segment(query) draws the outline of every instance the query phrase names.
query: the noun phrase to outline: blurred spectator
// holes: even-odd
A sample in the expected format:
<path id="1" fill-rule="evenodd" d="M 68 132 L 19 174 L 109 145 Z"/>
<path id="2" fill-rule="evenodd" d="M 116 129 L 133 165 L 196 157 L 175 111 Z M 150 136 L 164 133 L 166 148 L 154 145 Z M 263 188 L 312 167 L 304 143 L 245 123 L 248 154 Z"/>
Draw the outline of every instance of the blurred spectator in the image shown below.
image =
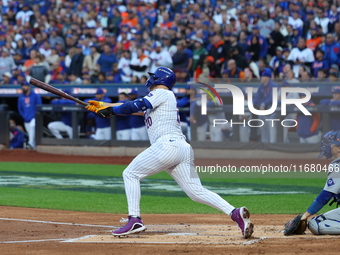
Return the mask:
<path id="1" fill-rule="evenodd" d="M 326 43 L 319 48 L 323 50 L 325 54 L 325 58 L 328 62 L 329 65 L 336 64 L 340 64 L 340 44 L 334 41 L 334 36 L 330 33 L 329 32 L 326 36 Z"/>
<path id="2" fill-rule="evenodd" d="M 191 68 L 193 72 L 196 69 L 198 61 L 199 61 L 201 55 L 205 55 L 207 54 L 207 50 L 205 48 L 203 44 L 203 40 L 202 39 L 195 36 L 192 37 L 192 38 L 194 41 L 193 61 L 192 68 Z"/>
<path id="3" fill-rule="evenodd" d="M 132 69 L 132 77 L 134 77 L 138 79 L 138 80 L 141 79 L 142 76 L 147 75 L 148 68 L 151 62 L 148 56 L 144 55 L 144 50 L 141 48 L 137 48 L 137 56 L 131 59 L 130 66 L 131 71 Z"/>
<path id="4" fill-rule="evenodd" d="M 33 92 L 29 84 L 25 82 L 25 83 L 22 84 L 22 93 L 20 97 L 18 99 L 18 109 L 19 113 L 23 119 L 24 123 L 25 129 L 28 135 L 28 141 L 27 148 L 31 149 L 35 149 L 35 119 L 36 107 L 37 105 L 41 105 L 42 103 L 41 97 Z"/>
<path id="5" fill-rule="evenodd" d="M 115 55 L 114 53 L 113 55 L 110 45 L 106 44 L 104 47 L 104 51 L 100 56 L 97 62 L 99 71 L 104 72 L 108 72 L 112 71 L 113 65 L 115 63 L 117 63 L 117 59 Z"/>
<path id="6" fill-rule="evenodd" d="M 17 126 L 15 121 L 12 119 L 10 119 L 9 121 L 10 129 L 9 127 L 10 133 L 10 149 L 23 148 L 24 146 L 25 139 L 25 135 L 23 131 Z"/>
<path id="7" fill-rule="evenodd" d="M 125 50 L 123 53 L 123 56 L 119 59 L 117 68 L 118 68 L 121 81 L 124 82 L 131 82 L 132 73 L 132 69 L 130 67 L 131 59 L 131 55 L 129 50 Z"/>
<path id="8" fill-rule="evenodd" d="M 338 78 L 339 76 L 339 66 L 335 64 L 332 64 L 330 68 L 330 73 L 335 73 Z"/>
<path id="9" fill-rule="evenodd" d="M 44 82 L 48 84 L 51 78 L 51 75 L 49 74 L 49 70 L 43 62 L 42 63 L 43 57 L 39 54 L 37 54 L 34 59 L 34 63 L 32 67 L 31 67 L 29 71 L 29 75 L 34 78 Z"/>
<path id="10" fill-rule="evenodd" d="M 290 64 L 286 64 L 283 69 L 284 77 L 285 81 L 290 84 L 299 83 L 301 82 L 296 78 L 295 78 L 293 70 L 292 71 L 291 66 Z"/>
<path id="11" fill-rule="evenodd" d="M 29 5 L 28 3 L 24 3 L 22 8 L 21 11 L 18 11 L 15 17 L 17 24 L 25 25 L 25 23 L 30 21 L 30 16 L 34 14 L 32 10 L 29 9 Z"/>
<path id="12" fill-rule="evenodd" d="M 52 54 L 52 50 L 49 42 L 47 40 L 46 42 L 45 40 L 44 45 L 43 47 L 39 49 L 39 53 L 43 55 L 46 59 L 48 57 Z"/>
<path id="13" fill-rule="evenodd" d="M 275 24 L 274 20 L 270 18 L 269 10 L 267 9 L 263 9 L 261 12 L 261 19 L 258 21 L 257 26 L 259 27 L 260 31 L 260 35 L 264 38 L 268 38 L 271 33 L 274 29 Z"/>
<path id="14" fill-rule="evenodd" d="M 85 56 L 83 55 L 82 51 L 82 47 L 81 45 L 77 45 L 76 49 L 76 53 L 72 57 L 69 69 L 69 73 L 73 74 L 77 77 L 81 77 L 82 73 L 83 64 Z"/>
<path id="15" fill-rule="evenodd" d="M 86 56 L 90 55 L 91 54 L 91 50 L 90 47 L 92 43 L 91 42 L 89 38 L 85 38 L 83 41 L 82 50 L 83 55 Z"/>
<path id="16" fill-rule="evenodd" d="M 14 68 L 12 73 L 11 75 L 10 84 L 18 85 L 19 84 L 18 79 L 18 78 L 20 74 L 20 72 L 18 68 Z"/>
<path id="17" fill-rule="evenodd" d="M 325 82 L 327 77 L 328 71 L 325 69 L 320 69 L 318 70 L 317 79 L 316 77 L 315 81 L 320 82 Z"/>
<path id="18" fill-rule="evenodd" d="M 62 84 L 67 85 L 69 84 L 66 78 L 66 72 L 62 70 L 61 71 L 57 73 L 56 79 L 51 80 L 50 83 L 51 84 Z"/>
<path id="19" fill-rule="evenodd" d="M 176 46 L 172 44 L 171 39 L 172 38 L 168 35 L 165 35 L 162 37 L 163 41 L 163 46 L 164 44 L 163 50 L 164 50 L 168 51 L 171 57 L 173 57 L 173 55 L 177 52 L 177 48 Z"/>
<path id="20" fill-rule="evenodd" d="M 311 24 L 314 23 L 316 24 L 314 20 L 315 17 L 314 12 L 315 11 L 307 11 L 307 13 L 306 17 L 304 21 L 303 28 L 303 35 L 306 39 L 310 39 L 309 35 L 311 30 L 315 30 L 316 27 L 311 27 Z"/>
<path id="21" fill-rule="evenodd" d="M 328 32 L 329 17 L 325 17 L 325 11 L 322 7 L 318 7 L 320 8 L 317 8 L 316 17 L 314 19 L 317 25 L 320 25 L 322 28 L 322 32 L 325 34 L 329 33 Z"/>
<path id="22" fill-rule="evenodd" d="M 173 64 L 173 69 L 175 72 L 182 69 L 187 69 L 189 64 L 189 56 L 185 50 L 184 46 L 184 42 L 183 40 L 179 40 L 176 44 L 177 46 L 177 51 L 172 58 Z"/>
<path id="23" fill-rule="evenodd" d="M 292 49 L 289 56 L 288 57 L 288 61 L 290 61 L 293 66 L 294 77 L 298 78 L 300 65 L 302 64 L 306 65 L 310 67 L 315 60 L 314 55 L 311 49 L 307 48 L 306 47 L 306 43 L 304 38 L 300 38 L 297 47 Z"/>
<path id="24" fill-rule="evenodd" d="M 72 73 L 68 75 L 68 78 L 70 82 L 68 83 L 71 85 L 81 85 L 82 83 L 82 79 L 75 74 L 76 73 Z M 106 81 L 101 82 L 103 83 Z"/>
<path id="25" fill-rule="evenodd" d="M 51 48 L 55 48 L 57 45 L 57 43 L 61 45 L 63 50 L 64 48 L 65 50 L 65 44 L 64 39 L 60 36 L 58 34 L 58 30 L 55 28 L 54 27 L 51 31 L 51 34 L 49 38 L 49 41 Z"/>
<path id="26" fill-rule="evenodd" d="M 72 117 L 72 112 L 68 111 L 64 111 L 62 112 L 61 113 L 61 121 L 53 121 L 48 124 L 48 128 L 53 135 L 58 139 L 63 139 L 61 132 L 66 132 L 69 138 L 71 139 L 73 138 Z M 53 99 L 50 104 L 57 105 L 73 105 L 77 104 L 73 101 L 65 98 L 62 98 L 58 99 Z M 65 89 L 63 91 L 68 94 L 71 94 L 69 90 Z"/>
<path id="27" fill-rule="evenodd" d="M 1 82 L 0 83 L 2 85 L 7 85 L 11 84 L 11 80 L 12 76 L 10 72 L 6 72 L 3 74 L 3 78 Z"/>
<path id="28" fill-rule="evenodd" d="M 94 135 L 92 137 L 96 140 L 111 140 L 111 127 L 110 118 L 102 118 L 95 114 L 94 119 L 95 119 L 96 131 Z M 102 88 L 98 88 L 95 95 L 95 98 L 94 98 L 86 100 L 84 101 L 87 102 L 90 100 L 100 101 L 108 103 L 111 103 L 112 101 L 111 99 L 105 96 L 105 92 Z"/>
<path id="29" fill-rule="evenodd" d="M 116 139 L 119 140 L 130 140 L 131 135 L 131 131 L 130 116 L 126 115 L 117 115 L 116 118 Z M 124 103 L 130 100 L 129 99 L 129 98 L 125 92 L 119 94 L 118 101 L 117 103 Z"/>
<path id="30" fill-rule="evenodd" d="M 268 52 L 271 56 L 275 56 L 277 51 L 277 48 L 280 47 L 284 46 L 284 37 L 280 31 L 281 26 L 280 22 L 276 21 L 275 24 L 273 31 L 269 34 L 268 38 L 269 46 L 270 44 Z"/>
<path id="31" fill-rule="evenodd" d="M 248 67 L 248 62 L 245 56 L 239 52 L 239 48 L 237 47 L 232 47 L 230 50 L 230 58 L 235 60 L 236 64 L 237 67 L 243 70 L 247 67 Z"/>
<path id="32" fill-rule="evenodd" d="M 52 48 L 52 52 L 50 56 L 46 58 L 46 62 L 51 66 L 53 66 L 54 63 L 58 63 L 59 65 L 60 58 L 59 60 L 58 50 L 56 48 Z"/>
<path id="33" fill-rule="evenodd" d="M 150 72 L 154 72 L 159 66 L 163 66 L 167 67 L 172 68 L 173 64 L 173 62 L 172 58 L 167 50 L 162 50 L 161 45 L 162 44 L 158 41 L 155 41 L 152 46 L 153 50 L 149 56 L 149 57 L 152 62 L 150 69 Z"/>
<path id="34" fill-rule="evenodd" d="M 131 140 L 148 140 L 148 136 L 144 120 L 144 116 L 132 115 L 130 115 L 130 120 L 129 118 L 131 129 Z M 132 101 L 138 99 L 138 94 L 137 90 L 132 90 L 129 94 L 129 100 Z"/>
<path id="35" fill-rule="evenodd" d="M 209 51 L 209 56 L 212 56 L 217 69 L 221 70 L 222 65 L 226 59 L 227 53 L 228 53 L 227 50 L 226 46 L 220 35 L 216 34 L 217 35 L 214 35 L 212 42 L 213 43 Z M 217 71 L 217 73 L 220 73 L 220 71 Z"/>
<path id="36" fill-rule="evenodd" d="M 320 105 L 324 105 L 335 106 L 339 107 L 340 105 L 340 88 L 336 88 L 332 93 L 332 98 L 330 99 L 323 99 L 320 101 Z M 338 113 L 330 113 L 330 130 L 340 130 L 340 120 L 338 116 Z"/>
<path id="37" fill-rule="evenodd" d="M 245 71 L 245 78 L 248 79 L 249 79 L 249 74 L 250 73 L 246 74 L 246 69 L 250 69 L 249 70 L 252 74 L 254 79 L 255 78 L 260 79 L 260 73 L 258 65 L 252 60 L 252 56 L 248 51 L 245 55 L 245 57 L 248 63 L 249 68 L 246 68 Z"/>
<path id="38" fill-rule="evenodd" d="M 321 49 L 317 49 L 315 55 L 315 59 L 316 59 L 312 65 L 313 75 L 315 78 L 318 77 L 318 71 L 321 69 L 329 69 L 329 67 L 328 63 L 324 58 L 324 53 Z"/>
<path id="39" fill-rule="evenodd" d="M 300 16 L 299 11 L 295 10 L 297 11 L 293 11 L 292 16 L 293 17 L 289 17 L 288 22 L 288 24 L 292 26 L 293 29 L 297 29 L 302 30 L 304 22 L 303 24 L 303 22 L 300 18 Z"/>
<path id="40" fill-rule="evenodd" d="M 261 110 L 265 110 L 270 109 L 273 103 L 272 100 L 273 100 L 272 93 L 274 87 L 277 87 L 276 83 L 272 79 L 272 72 L 270 68 L 266 67 L 261 73 L 261 84 L 256 93 L 253 100 L 253 104 L 255 108 Z M 261 141 L 264 143 L 276 143 L 277 134 L 277 129 L 275 121 L 269 122 L 264 119 L 277 119 L 277 112 L 271 113 L 273 114 L 258 117 L 263 120 L 264 124 L 260 129 L 261 135 Z"/>
<path id="41" fill-rule="evenodd" d="M 320 122 L 320 113 L 312 113 L 312 115 L 304 115 L 303 113 L 299 112 L 297 115 L 297 120 L 298 124 L 296 128 L 297 128 L 297 132 L 300 138 L 300 143 L 319 143 L 320 139 L 320 132 L 319 128 Z M 308 102 L 303 104 L 303 105 L 308 106 L 314 106 L 314 104 L 311 100 Z M 299 94 L 300 98 L 305 98 L 306 94 Z"/>
<path id="42" fill-rule="evenodd" d="M 318 28 L 317 27 L 311 30 L 311 38 L 306 41 L 306 45 L 308 49 L 309 48 L 313 51 L 315 50 L 322 41 L 321 38 L 320 34 L 319 36 Z"/>
<path id="43" fill-rule="evenodd" d="M 97 51 L 97 49 L 95 45 L 91 45 L 90 50 L 91 51 L 90 55 L 85 56 L 83 64 L 83 69 L 86 68 L 89 70 L 89 74 L 92 75 L 96 75 L 98 72 L 97 62 L 100 56 L 100 55 Z"/>
<path id="44" fill-rule="evenodd" d="M 243 69 L 237 67 L 236 62 L 234 59 L 230 59 L 227 64 L 227 68 L 223 71 L 222 77 L 224 78 L 235 79 L 243 81 L 245 77 L 244 74 Z"/>
<path id="45" fill-rule="evenodd" d="M 253 36 L 250 42 L 249 46 L 247 50 L 247 52 L 249 52 L 252 57 L 252 60 L 257 61 L 259 60 L 261 51 L 261 47 L 258 36 Z"/>
<path id="46" fill-rule="evenodd" d="M 260 45 L 260 49 L 256 54 L 259 54 L 257 59 L 254 58 L 254 61 L 257 61 L 259 57 L 260 58 L 264 58 L 267 54 L 268 46 L 266 38 L 265 38 L 261 35 L 260 34 L 259 27 L 258 25 L 254 25 L 252 29 L 252 34 L 249 35 L 247 39 L 247 43 L 249 47 L 254 44 L 256 49 L 258 49 L 257 43 L 258 44 Z M 253 52 L 253 54 L 251 55 L 255 55 L 255 52 L 252 50 L 250 52 L 249 48 L 247 51 L 251 53 Z M 256 37 L 256 39 L 253 39 L 253 37 Z M 256 55 L 255 57 L 257 57 Z"/>
<path id="47" fill-rule="evenodd" d="M 16 66 L 14 62 L 13 58 L 10 54 L 9 50 L 6 48 L 2 48 L 2 50 L 0 60 L 0 80 L 1 82 L 3 78 L 3 74 L 7 72 L 12 73 L 12 70 L 17 67 Z"/>

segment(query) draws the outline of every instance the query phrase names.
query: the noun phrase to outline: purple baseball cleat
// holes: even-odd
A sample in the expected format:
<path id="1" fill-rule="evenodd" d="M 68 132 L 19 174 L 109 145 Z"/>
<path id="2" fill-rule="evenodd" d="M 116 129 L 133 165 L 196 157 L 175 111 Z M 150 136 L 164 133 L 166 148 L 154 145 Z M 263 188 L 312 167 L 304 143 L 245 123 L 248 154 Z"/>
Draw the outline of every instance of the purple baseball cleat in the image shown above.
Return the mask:
<path id="1" fill-rule="evenodd" d="M 143 222 L 140 217 L 134 217 L 128 216 L 128 223 L 119 229 L 112 231 L 112 233 L 114 236 L 118 236 L 127 235 L 140 232 L 146 230 L 146 228 Z"/>
<path id="2" fill-rule="evenodd" d="M 231 219 L 237 223 L 239 227 L 242 231 L 242 235 L 243 235 L 245 239 L 246 239 L 252 236 L 254 226 L 251 222 L 249 218 L 250 216 L 250 214 L 247 208 L 245 207 L 241 207 L 233 210 L 231 217 Z"/>

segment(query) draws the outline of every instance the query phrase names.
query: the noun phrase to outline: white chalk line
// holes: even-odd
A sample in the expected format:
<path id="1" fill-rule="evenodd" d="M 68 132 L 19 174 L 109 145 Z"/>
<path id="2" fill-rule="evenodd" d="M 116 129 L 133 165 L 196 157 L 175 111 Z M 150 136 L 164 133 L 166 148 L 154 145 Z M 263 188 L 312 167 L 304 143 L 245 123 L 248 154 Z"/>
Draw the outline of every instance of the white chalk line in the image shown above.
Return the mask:
<path id="1" fill-rule="evenodd" d="M 112 228 L 120 228 L 116 226 L 100 225 L 84 224 L 74 223 L 56 222 L 50 221 L 46 221 L 32 220 L 22 219 L 4 218 L 0 218 L 0 220 L 17 221 L 27 222 L 40 223 L 50 224 L 67 225 L 77 226 L 94 227 Z"/>
<path id="2" fill-rule="evenodd" d="M 29 240 L 13 241 L 8 241 L 0 242 L 0 244 L 4 244 L 19 243 L 37 242 L 41 242 L 54 241 L 63 241 L 68 239 L 63 238 L 65 239 L 50 239 L 34 240 Z"/>
<path id="3" fill-rule="evenodd" d="M 109 243 L 131 244 L 180 244 L 195 244 L 193 245 L 200 244 L 241 244 L 248 245 L 256 243 L 262 240 L 267 239 L 267 237 L 261 237 L 259 238 L 250 240 L 243 242 L 194 242 L 193 243 L 187 242 L 149 242 L 145 241 L 143 242 L 135 241 L 127 242 L 119 241 L 109 242 Z M 60 241 L 63 242 L 78 242 L 85 239 L 94 237 L 98 237 L 102 235 L 88 235 L 82 237 Z M 84 241 L 81 243 L 99 243 L 97 244 L 104 243 L 108 243 L 108 242 L 94 241 Z M 188 234 L 192 235 L 192 233 L 185 233 L 184 234 Z M 183 234 L 183 233 L 176 233 L 179 234 Z"/>

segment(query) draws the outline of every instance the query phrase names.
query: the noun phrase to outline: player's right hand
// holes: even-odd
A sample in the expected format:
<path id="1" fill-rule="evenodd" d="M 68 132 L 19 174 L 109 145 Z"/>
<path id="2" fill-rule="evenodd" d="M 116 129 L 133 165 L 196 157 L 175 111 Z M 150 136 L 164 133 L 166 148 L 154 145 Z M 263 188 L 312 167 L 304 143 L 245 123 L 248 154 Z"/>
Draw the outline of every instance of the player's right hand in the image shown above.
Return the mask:
<path id="1" fill-rule="evenodd" d="M 96 107 L 97 108 L 103 107 L 104 106 L 104 102 L 100 101 L 91 100 L 87 102 L 89 103 L 89 104 Z"/>

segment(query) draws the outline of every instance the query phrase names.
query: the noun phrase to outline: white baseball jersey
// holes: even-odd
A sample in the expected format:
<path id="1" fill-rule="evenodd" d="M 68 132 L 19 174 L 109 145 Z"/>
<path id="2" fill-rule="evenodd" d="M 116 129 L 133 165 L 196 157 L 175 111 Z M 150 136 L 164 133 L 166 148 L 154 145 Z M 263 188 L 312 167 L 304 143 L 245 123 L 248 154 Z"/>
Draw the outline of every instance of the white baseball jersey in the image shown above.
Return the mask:
<path id="1" fill-rule="evenodd" d="M 145 98 L 151 103 L 154 109 L 148 109 L 145 113 L 145 120 L 147 129 L 151 144 L 151 146 L 138 155 L 129 165 L 124 171 L 123 175 L 128 205 L 129 216 L 140 216 L 140 200 L 141 196 L 140 181 L 148 176 L 155 174 L 162 171 L 166 171 L 192 200 L 211 206 L 229 215 L 235 208 L 217 194 L 210 191 L 203 187 L 195 170 L 193 150 L 189 144 L 185 141 L 185 137 L 182 133 L 179 120 L 176 100 L 172 91 L 164 89 L 155 89 L 148 94 Z"/>
<path id="2" fill-rule="evenodd" d="M 153 109 L 148 109 L 145 113 L 145 122 L 151 145 L 158 140 L 161 136 L 168 135 L 172 135 L 183 136 L 180 124 L 179 112 L 177 108 L 177 102 L 174 94 L 171 90 L 161 89 L 155 89 L 146 96 L 144 98 L 148 100 L 152 104 Z"/>
<path id="3" fill-rule="evenodd" d="M 149 67 L 151 60 L 147 57 L 145 56 L 141 58 L 136 57 L 131 59 L 131 65 L 136 65 L 141 67 L 145 66 Z M 143 76 L 149 77 L 147 76 L 149 76 L 147 72 L 148 71 L 148 67 L 145 71 L 139 71 L 133 70 L 132 73 L 133 76 L 137 76 L 139 79 Z"/>
<path id="4" fill-rule="evenodd" d="M 172 58 L 170 54 L 167 50 L 162 50 L 162 51 L 158 53 L 155 51 L 152 52 L 149 57 L 152 61 L 151 67 L 150 68 L 150 72 L 155 72 L 155 71 L 159 66 L 163 66 L 167 67 L 172 68 L 173 63 Z"/>
<path id="5" fill-rule="evenodd" d="M 315 60 L 314 55 L 312 50 L 308 48 L 303 49 L 302 52 L 299 48 L 295 47 L 297 48 L 293 48 L 288 57 L 288 61 L 294 61 L 298 60 L 302 62 L 308 62 L 308 63 L 316 61 Z M 300 64 L 295 64 L 293 67 L 293 71 L 296 78 L 298 78 L 299 74 L 299 72 Z"/>
<path id="6" fill-rule="evenodd" d="M 302 28 L 304 23 L 303 22 L 300 18 L 296 19 L 296 21 L 293 17 L 289 17 L 288 22 L 289 25 L 292 25 L 293 29 L 298 28 Z"/>
<path id="7" fill-rule="evenodd" d="M 126 57 L 123 57 L 119 59 L 118 65 L 118 69 L 121 69 L 123 72 L 124 73 L 120 75 L 123 82 L 131 82 L 131 78 L 132 77 L 128 76 L 132 74 L 132 70 L 130 68 L 130 60 L 125 58 Z"/>
<path id="8" fill-rule="evenodd" d="M 338 194 L 340 191 L 340 158 L 338 158 L 333 161 L 330 164 L 328 168 L 328 176 L 324 189 L 325 190 L 335 194 Z"/>

